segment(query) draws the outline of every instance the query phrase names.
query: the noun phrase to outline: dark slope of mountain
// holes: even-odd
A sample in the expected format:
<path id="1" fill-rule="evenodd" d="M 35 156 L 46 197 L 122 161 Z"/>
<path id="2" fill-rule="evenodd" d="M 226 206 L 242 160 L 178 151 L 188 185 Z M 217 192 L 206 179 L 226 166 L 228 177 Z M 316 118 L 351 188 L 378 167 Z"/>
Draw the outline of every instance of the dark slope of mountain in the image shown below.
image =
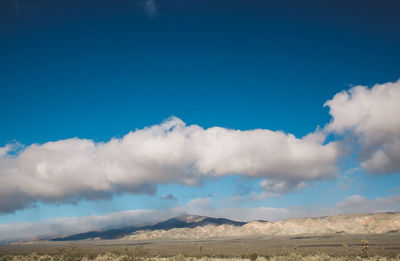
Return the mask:
<path id="1" fill-rule="evenodd" d="M 95 238 L 108 239 L 115 239 L 120 238 L 126 235 L 139 230 L 144 229 L 146 228 L 144 227 L 140 227 L 140 228 L 132 226 L 128 227 L 127 227 L 116 229 L 112 229 L 104 231 L 93 231 L 82 233 L 72 235 L 64 237 L 56 238 L 50 240 L 55 241 L 69 241 L 82 240 Z"/>
<path id="2" fill-rule="evenodd" d="M 193 228 L 198 226 L 213 225 L 227 225 L 242 226 L 246 224 L 247 224 L 247 222 L 243 222 L 235 221 L 224 218 L 214 218 L 206 217 L 202 220 L 197 222 L 192 225 L 189 225 L 189 227 Z"/>
<path id="3" fill-rule="evenodd" d="M 152 231 L 159 230 L 169 230 L 175 228 L 194 228 L 202 226 L 211 225 L 227 225 L 242 226 L 246 224 L 246 222 L 240 222 L 227 219 L 223 218 L 214 218 L 202 216 L 180 216 L 152 225 L 143 226 L 139 227 L 131 226 L 121 228 L 102 231 L 93 231 L 71 235 L 69 236 L 51 239 L 53 241 L 70 241 L 90 239 L 96 238 L 105 239 L 114 239 L 121 238 L 134 232 L 141 230 L 148 230 Z"/>

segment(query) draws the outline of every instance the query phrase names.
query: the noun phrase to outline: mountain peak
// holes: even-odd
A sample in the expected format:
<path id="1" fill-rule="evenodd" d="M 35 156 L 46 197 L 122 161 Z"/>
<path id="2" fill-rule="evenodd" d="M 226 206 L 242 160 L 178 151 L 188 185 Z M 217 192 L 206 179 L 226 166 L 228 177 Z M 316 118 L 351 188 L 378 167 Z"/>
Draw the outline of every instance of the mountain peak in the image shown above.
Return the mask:
<path id="1" fill-rule="evenodd" d="M 178 219 L 187 223 L 194 223 L 199 222 L 205 219 L 206 218 L 207 218 L 206 216 L 194 215 L 180 215 L 182 216 L 177 216 L 176 219 Z"/>

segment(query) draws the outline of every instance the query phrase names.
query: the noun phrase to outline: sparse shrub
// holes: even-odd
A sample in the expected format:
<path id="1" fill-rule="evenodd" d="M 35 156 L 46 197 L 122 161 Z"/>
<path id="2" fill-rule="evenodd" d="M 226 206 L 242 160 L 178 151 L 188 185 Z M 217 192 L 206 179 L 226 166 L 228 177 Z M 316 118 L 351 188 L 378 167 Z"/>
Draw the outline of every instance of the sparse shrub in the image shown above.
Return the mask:
<path id="1" fill-rule="evenodd" d="M 129 256 L 140 257 L 145 257 L 149 255 L 149 249 L 142 246 L 138 246 L 132 251 L 130 251 L 128 252 Z"/>
<path id="2" fill-rule="evenodd" d="M 258 255 L 255 253 L 253 253 L 249 255 L 249 257 L 250 261 L 255 261 L 257 259 Z"/>
<path id="3" fill-rule="evenodd" d="M 343 246 L 345 251 L 345 255 L 348 256 L 348 243 L 344 243 L 342 244 Z"/>
<path id="4" fill-rule="evenodd" d="M 125 247 L 112 250 L 111 253 L 112 253 L 118 256 L 125 255 L 129 254 L 127 253 L 129 252 L 127 247 L 125 245 Z"/>
<path id="5" fill-rule="evenodd" d="M 50 261 L 54 260 L 54 258 L 48 255 L 43 255 L 45 256 L 40 256 L 38 260 L 41 261 Z"/>
<path id="6" fill-rule="evenodd" d="M 177 261 L 185 261 L 185 257 L 181 254 L 180 254 L 176 256 L 175 255 L 174 260 Z"/>
<path id="7" fill-rule="evenodd" d="M 29 256 L 30 260 L 35 261 L 39 259 L 39 256 L 35 253 L 37 252 L 33 252 L 32 254 L 31 252 L 30 258 Z"/>
<path id="8" fill-rule="evenodd" d="M 270 259 L 272 259 L 276 261 L 301 261 L 303 259 L 302 256 L 296 253 L 290 253 L 292 254 L 288 254 L 283 256 L 277 256 Z"/>
<path id="9" fill-rule="evenodd" d="M 362 240 L 361 241 L 361 249 L 363 256 L 364 257 L 369 258 L 369 245 L 368 240 L 364 239 Z"/>
<path id="10" fill-rule="evenodd" d="M 321 261 L 327 261 L 331 260 L 331 257 L 328 255 L 324 253 L 322 254 L 320 254 L 318 259 Z"/>
<path id="11" fill-rule="evenodd" d="M 202 250 L 203 248 L 201 244 L 197 246 L 197 248 L 200 255 L 202 252 Z"/>

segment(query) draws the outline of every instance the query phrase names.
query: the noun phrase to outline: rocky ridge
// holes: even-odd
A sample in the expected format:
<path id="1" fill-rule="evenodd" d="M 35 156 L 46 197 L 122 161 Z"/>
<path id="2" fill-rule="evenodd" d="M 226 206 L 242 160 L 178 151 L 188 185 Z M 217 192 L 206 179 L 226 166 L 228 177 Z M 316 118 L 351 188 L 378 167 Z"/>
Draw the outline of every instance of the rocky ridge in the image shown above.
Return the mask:
<path id="1" fill-rule="evenodd" d="M 331 234 L 378 234 L 400 232 L 400 213 L 378 213 L 365 215 L 357 214 L 339 215 L 324 217 L 297 218 L 273 222 L 265 222 L 255 221 L 249 222 L 241 226 L 237 226 L 230 224 L 223 224 L 219 225 L 213 224 L 208 224 L 201 226 L 168 229 L 146 230 L 138 230 L 129 235 L 125 236 L 125 239 L 133 239 L 138 240 L 160 238 L 202 238 L 225 237 L 265 236 L 287 236 L 308 234 L 312 235 Z"/>

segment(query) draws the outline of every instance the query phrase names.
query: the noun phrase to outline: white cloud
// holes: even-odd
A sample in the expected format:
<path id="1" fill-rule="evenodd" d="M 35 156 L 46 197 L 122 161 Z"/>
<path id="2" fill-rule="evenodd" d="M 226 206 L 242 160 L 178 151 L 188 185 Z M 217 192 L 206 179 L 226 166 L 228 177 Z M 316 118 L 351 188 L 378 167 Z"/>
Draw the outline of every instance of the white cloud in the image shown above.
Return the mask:
<path id="1" fill-rule="evenodd" d="M 23 146 L 19 143 L 17 142 L 13 142 L 15 143 L 10 143 L 5 145 L 4 147 L 0 147 L 0 158 L 2 157 L 6 157 L 9 155 L 7 154 L 12 154 L 13 152 L 17 153 Z"/>
<path id="2" fill-rule="evenodd" d="M 371 172 L 378 173 L 392 173 L 400 171 L 400 80 L 396 82 L 390 82 L 383 84 L 378 84 L 370 88 L 363 86 L 357 86 L 352 88 L 348 91 L 343 91 L 335 95 L 332 100 L 327 101 L 325 105 L 330 107 L 330 113 L 333 118 L 332 122 L 325 129 L 342 135 L 353 134 L 357 139 L 361 146 L 361 150 L 359 156 L 363 168 Z"/>
<path id="3" fill-rule="evenodd" d="M 3 152 L 0 156 L 0 212 L 9 212 L 26 207 L 38 201 L 50 202 L 110 197 L 114 193 L 154 193 L 156 184 L 177 183 L 188 185 L 198 184 L 204 177 L 220 177 L 233 174 L 237 174 L 249 177 L 261 177 L 289 182 L 296 182 L 334 177 L 337 172 L 336 162 L 341 151 L 336 143 L 323 144 L 318 139 L 306 138 L 300 139 L 290 134 L 262 129 L 243 131 L 216 127 L 204 129 L 197 125 L 188 126 L 178 118 L 171 118 L 161 124 L 131 132 L 120 139 L 114 139 L 104 143 L 96 143 L 91 140 L 74 138 L 41 144 L 33 144 L 13 155 Z M 3 147 L 1 151 L 7 151 Z"/>
<path id="4" fill-rule="evenodd" d="M 158 13 L 158 6 L 155 0 L 141 0 L 141 2 L 139 3 L 142 8 L 147 16 L 151 18 L 154 18 Z"/>
<path id="5" fill-rule="evenodd" d="M 355 136 L 360 145 L 359 157 L 363 168 L 376 173 L 391 173 L 400 171 L 400 118 L 396 113 L 400 112 L 400 81 L 393 83 L 378 84 L 370 88 L 358 86 L 337 94 L 324 105 L 330 107 L 332 121 L 324 128 L 301 138 L 283 132 L 258 129 L 241 131 L 217 127 L 205 129 L 197 125 L 187 125 L 178 118 L 171 118 L 161 124 L 131 132 L 119 139 L 96 143 L 91 140 L 75 138 L 31 145 L 21 149 L 21 145 L 16 143 L 0 147 L 0 213 L 5 213 L 28 207 L 39 201 L 49 202 L 75 201 L 84 198 L 88 200 L 109 197 L 116 193 L 154 193 L 158 184 L 175 183 L 186 185 L 199 184 L 203 178 L 215 178 L 235 174 L 250 177 L 264 179 L 260 184 L 263 196 L 283 194 L 295 189 L 303 189 L 306 184 L 315 180 L 331 178 L 337 176 L 337 162 L 342 153 L 340 142 L 324 143 L 326 133 L 333 132 L 345 136 Z"/>
<path id="6" fill-rule="evenodd" d="M 392 196 L 384 198 L 380 198 L 370 199 L 363 197 L 359 195 L 353 195 L 336 204 L 334 208 L 328 210 L 328 214 L 331 213 L 353 213 L 351 212 L 362 213 L 384 212 L 399 211 L 400 209 L 400 196 Z"/>
<path id="7" fill-rule="evenodd" d="M 200 197 L 202 198 L 197 198 L 190 201 L 186 204 L 185 209 L 186 209 L 191 213 L 198 213 L 206 211 L 210 209 L 212 204 L 212 199 L 208 197 Z"/>
<path id="8" fill-rule="evenodd" d="M 256 196 L 256 198 L 262 198 L 272 196 L 277 196 L 288 193 L 289 192 L 293 190 L 304 190 L 307 186 L 305 182 L 301 182 L 294 180 L 293 181 L 289 180 L 261 180 L 260 185 L 262 192 L 261 194 Z"/>
<path id="9" fill-rule="evenodd" d="M 4 146 L 6 147 L 0 147 L 0 157 L 3 157 L 7 155 L 5 154 L 7 154 L 9 150 L 8 146 Z"/>

